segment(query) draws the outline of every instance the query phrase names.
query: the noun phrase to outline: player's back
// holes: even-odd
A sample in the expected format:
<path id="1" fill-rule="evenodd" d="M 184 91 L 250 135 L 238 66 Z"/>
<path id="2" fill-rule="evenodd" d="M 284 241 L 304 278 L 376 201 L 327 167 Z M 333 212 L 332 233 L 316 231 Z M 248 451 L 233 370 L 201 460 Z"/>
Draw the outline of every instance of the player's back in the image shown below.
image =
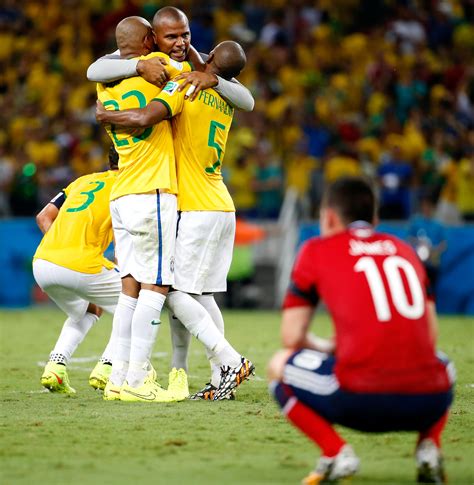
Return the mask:
<path id="1" fill-rule="evenodd" d="M 124 195 L 152 192 L 158 188 L 171 193 L 177 194 L 176 169 L 172 134 L 170 122 L 164 121 L 156 125 L 140 130 L 134 130 L 117 127 L 113 125 L 107 125 L 106 129 L 119 155 L 119 177 L 110 198 L 115 199 Z M 98 97 L 106 109 L 121 110 L 136 108 L 143 108 L 161 92 L 161 88 L 151 84 L 138 76 L 105 85 L 97 84 Z M 180 71 L 190 71 L 188 63 L 180 63 L 172 62 L 169 57 L 161 53 L 154 53 L 139 58 L 146 59 L 153 57 L 162 57 L 166 59 L 169 65 L 170 75 L 177 75 Z"/>
<path id="2" fill-rule="evenodd" d="M 105 267 L 110 269 L 114 267 L 113 263 L 106 259 L 103 254 L 113 239 L 112 227 L 109 206 L 110 194 L 117 176 L 116 170 L 90 174 L 79 178 L 73 182 L 64 190 L 66 198 L 60 209 L 57 217 L 43 238 L 35 254 L 33 259 L 43 259 L 72 270 L 91 274 L 98 273 Z"/>
<path id="3" fill-rule="evenodd" d="M 196 99 L 192 102 L 184 100 L 184 94 L 177 91 L 179 83 L 169 82 L 163 91 L 159 99 L 164 102 L 173 116 L 172 121 L 175 151 L 178 170 L 178 180 L 179 194 L 178 199 L 179 209 L 183 211 L 223 211 L 234 212 L 235 208 L 231 197 L 224 183 L 221 171 L 228 135 L 232 122 L 234 110 L 214 89 L 207 89 L 200 92 Z"/>
<path id="4" fill-rule="evenodd" d="M 427 313 L 427 280 L 423 266 L 410 246 L 397 238 L 383 233 L 375 233 L 369 226 L 350 229 L 335 236 L 310 241 L 307 250 L 308 261 L 311 267 L 308 271 L 314 272 L 315 290 L 326 304 L 332 316 L 336 330 L 336 349 L 337 361 L 336 372 L 343 388 L 360 392 L 400 392 L 404 393 L 437 392 L 447 389 L 449 385 L 444 367 L 436 357 L 430 331 Z"/>

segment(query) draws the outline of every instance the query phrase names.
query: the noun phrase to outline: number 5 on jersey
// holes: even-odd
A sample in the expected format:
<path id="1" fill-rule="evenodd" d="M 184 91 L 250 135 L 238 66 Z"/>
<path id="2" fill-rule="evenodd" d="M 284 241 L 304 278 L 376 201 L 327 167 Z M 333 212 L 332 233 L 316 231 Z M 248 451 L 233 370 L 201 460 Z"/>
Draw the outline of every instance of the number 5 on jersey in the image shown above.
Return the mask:
<path id="1" fill-rule="evenodd" d="M 225 130 L 227 128 L 222 124 L 214 120 L 210 122 L 210 127 L 208 141 L 208 146 L 216 149 L 217 153 L 217 162 L 213 163 L 212 167 L 206 167 L 205 169 L 206 173 L 215 174 L 218 167 L 222 164 L 221 158 L 223 150 L 221 146 L 217 143 L 216 139 L 216 135 L 217 129 Z"/>

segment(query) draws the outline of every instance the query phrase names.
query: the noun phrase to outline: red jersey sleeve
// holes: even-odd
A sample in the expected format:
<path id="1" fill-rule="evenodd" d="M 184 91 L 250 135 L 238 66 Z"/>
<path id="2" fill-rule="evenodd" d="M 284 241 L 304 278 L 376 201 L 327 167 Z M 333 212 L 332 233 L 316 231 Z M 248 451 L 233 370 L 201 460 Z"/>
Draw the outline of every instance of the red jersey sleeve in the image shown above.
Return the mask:
<path id="1" fill-rule="evenodd" d="M 316 247 L 315 240 L 310 240 L 304 244 L 298 254 L 292 271 L 290 283 L 283 304 L 283 309 L 296 307 L 307 306 L 315 307 L 320 299 L 316 287 L 316 274 L 314 268 L 315 259 L 314 255 Z"/>

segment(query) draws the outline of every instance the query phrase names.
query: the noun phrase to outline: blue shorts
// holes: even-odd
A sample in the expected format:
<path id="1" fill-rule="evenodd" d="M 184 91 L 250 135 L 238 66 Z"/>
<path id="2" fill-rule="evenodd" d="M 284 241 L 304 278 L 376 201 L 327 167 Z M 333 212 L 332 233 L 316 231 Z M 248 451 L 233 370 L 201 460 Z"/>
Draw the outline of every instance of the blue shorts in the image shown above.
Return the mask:
<path id="1" fill-rule="evenodd" d="M 404 431 L 425 431 L 442 417 L 448 409 L 453 399 L 453 388 L 446 392 L 431 394 L 391 394 L 357 393 L 340 389 L 338 380 L 333 372 L 335 357 L 308 349 L 304 349 L 297 352 L 290 357 L 285 367 L 283 380 L 274 387 L 274 395 L 283 408 L 293 396 L 331 423 L 335 423 L 357 430 L 369 432 Z"/>

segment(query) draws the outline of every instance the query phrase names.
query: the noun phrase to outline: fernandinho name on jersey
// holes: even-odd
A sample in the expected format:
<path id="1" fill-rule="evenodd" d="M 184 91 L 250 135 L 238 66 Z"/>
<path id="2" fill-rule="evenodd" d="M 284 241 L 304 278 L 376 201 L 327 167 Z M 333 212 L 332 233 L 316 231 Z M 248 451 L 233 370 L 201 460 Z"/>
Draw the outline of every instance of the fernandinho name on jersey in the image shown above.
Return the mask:
<path id="1" fill-rule="evenodd" d="M 211 93 L 205 90 L 201 90 L 199 95 L 198 100 L 206 105 L 211 107 L 221 112 L 225 115 L 232 117 L 234 112 L 234 108 L 232 107 L 226 102 L 221 98 L 215 96 Z"/>

